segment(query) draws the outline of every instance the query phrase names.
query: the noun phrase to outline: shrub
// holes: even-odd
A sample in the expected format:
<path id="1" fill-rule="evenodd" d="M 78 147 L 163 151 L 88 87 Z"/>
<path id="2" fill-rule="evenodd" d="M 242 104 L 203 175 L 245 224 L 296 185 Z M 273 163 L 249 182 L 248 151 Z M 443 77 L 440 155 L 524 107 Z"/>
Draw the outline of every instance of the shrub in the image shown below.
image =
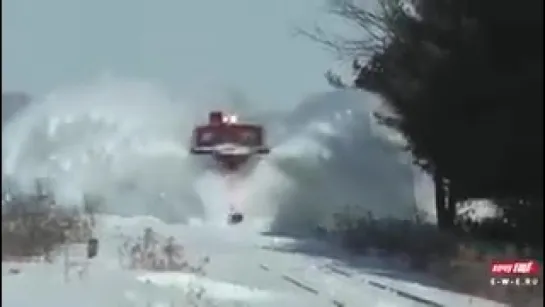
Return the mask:
<path id="1" fill-rule="evenodd" d="M 40 195 L 8 195 L 4 195 L 4 200 L 2 208 L 2 260 L 15 260 L 19 261 L 44 257 L 48 261 L 52 261 L 53 253 L 57 247 L 66 243 L 79 243 L 86 242 L 90 238 L 92 229 L 85 216 L 75 209 L 57 206 L 51 197 Z"/>

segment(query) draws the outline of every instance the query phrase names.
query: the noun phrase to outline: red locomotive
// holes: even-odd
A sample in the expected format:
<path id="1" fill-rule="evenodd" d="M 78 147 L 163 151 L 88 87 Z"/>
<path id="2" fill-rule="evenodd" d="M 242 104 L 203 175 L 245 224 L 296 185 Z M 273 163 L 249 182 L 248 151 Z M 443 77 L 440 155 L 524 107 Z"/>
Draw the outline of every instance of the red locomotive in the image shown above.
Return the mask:
<path id="1" fill-rule="evenodd" d="M 271 150 L 265 145 L 263 127 L 259 125 L 239 123 L 236 115 L 226 115 L 221 112 L 215 111 L 209 113 L 209 122 L 205 125 L 197 126 L 193 132 L 191 148 L 191 153 L 197 155 L 210 155 L 218 164 L 222 170 L 229 172 L 236 172 L 254 156 L 259 155 L 268 154 Z"/>
<path id="2" fill-rule="evenodd" d="M 264 130 L 261 125 L 242 123 L 238 123 L 238 118 L 234 115 L 228 115 L 218 111 L 209 112 L 209 122 L 204 125 L 197 126 L 193 132 L 190 153 L 196 155 L 208 155 L 214 160 L 222 173 L 231 173 L 240 172 L 244 166 L 246 166 L 257 156 L 268 154 L 271 149 L 265 144 Z M 233 224 L 240 223 L 243 218 L 242 214 L 231 208 L 231 212 L 229 216 L 229 223 Z"/>

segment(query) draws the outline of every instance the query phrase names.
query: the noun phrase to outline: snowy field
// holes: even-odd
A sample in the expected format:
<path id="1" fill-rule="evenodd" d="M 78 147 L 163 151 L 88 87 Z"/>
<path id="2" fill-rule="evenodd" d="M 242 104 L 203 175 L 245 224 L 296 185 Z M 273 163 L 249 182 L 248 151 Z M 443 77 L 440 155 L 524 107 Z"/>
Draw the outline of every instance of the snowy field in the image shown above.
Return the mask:
<path id="1" fill-rule="evenodd" d="M 313 96 L 291 109 L 274 112 L 258 105 L 239 106 L 228 101 L 214 101 L 214 105 L 181 99 L 173 100 L 152 85 L 145 82 L 104 79 L 95 84 L 56 91 L 22 108 L 2 126 L 2 181 L 32 191 L 38 178 L 45 178 L 57 204 L 82 207 L 86 195 L 97 195 L 104 203 L 104 214 L 95 230 L 101 246 L 98 256 L 87 262 L 82 246 L 69 246 L 54 264 L 32 263 L 2 263 L 2 305 L 9 307 L 102 307 L 255 306 L 372 306 L 382 307 L 399 306 L 494 306 L 494 303 L 371 273 L 378 262 L 387 267 L 382 259 L 357 259 L 357 267 L 347 266 L 340 251 L 323 243 L 274 237 L 260 234 L 267 231 L 301 237 L 315 230 L 317 225 L 328 225 L 336 213 L 343 212 L 347 205 L 357 206 L 358 213 L 371 211 L 377 217 L 409 218 L 419 209 L 434 217 L 433 187 L 429 178 L 415 170 L 392 134 L 374 123 L 372 113 L 378 105 L 376 99 L 366 94 L 338 91 Z M 219 109 L 253 119 L 265 126 L 272 151 L 245 177 L 227 179 L 210 171 L 201 162 L 188 154 L 187 142 L 194 126 L 206 119 L 207 111 Z M 202 271 L 161 272 L 138 269 L 127 269 L 119 250 L 128 237 L 137 239 L 148 226 L 163 237 L 173 236 L 184 248 L 185 256 L 192 265 L 204 264 Z M 235 227 L 222 226 L 230 204 L 236 204 L 246 215 L 245 221 Z M 287 251 L 294 243 L 314 251 Z"/>
<path id="2" fill-rule="evenodd" d="M 343 267 L 327 257 L 321 257 L 277 251 L 273 250 L 294 240 L 262 236 L 248 231 L 242 227 L 225 228 L 221 227 L 168 225 L 155 218 L 145 217 L 123 218 L 110 216 L 102 218 L 99 235 L 100 251 L 97 257 L 87 262 L 84 253 L 76 245 L 68 251 L 71 268 L 67 275 L 65 258 L 61 255 L 54 264 L 18 263 L 2 263 L 2 306 L 13 307 L 31 306 L 50 307 L 78 306 L 87 307 L 147 306 L 151 307 L 200 306 L 374 306 L 380 307 L 393 306 L 500 306 L 491 302 L 410 283 L 366 274 L 355 268 Z M 119 249 L 127 235 L 139 234 L 147 227 L 152 227 L 158 232 L 166 236 L 175 236 L 178 241 L 183 243 L 186 256 L 192 263 L 196 263 L 209 256 L 209 262 L 200 273 L 176 272 L 158 272 L 124 269 L 120 262 Z M 10 269 L 19 269 L 19 274 L 8 274 Z M 79 270 L 84 270 L 80 278 Z"/>

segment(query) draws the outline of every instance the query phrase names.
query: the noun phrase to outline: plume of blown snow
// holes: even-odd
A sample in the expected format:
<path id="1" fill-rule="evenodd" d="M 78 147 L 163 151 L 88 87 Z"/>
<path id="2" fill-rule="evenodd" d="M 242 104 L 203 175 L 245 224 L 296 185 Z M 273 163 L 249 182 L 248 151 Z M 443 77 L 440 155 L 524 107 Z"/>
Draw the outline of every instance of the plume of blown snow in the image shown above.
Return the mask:
<path id="1" fill-rule="evenodd" d="M 32 189 L 35 178 L 48 178 L 58 203 L 76 206 L 82 204 L 84 193 L 103 195 L 109 211 L 122 214 L 157 214 L 163 217 L 183 217 L 192 212 L 198 213 L 200 209 L 194 202 L 195 195 L 190 188 L 194 173 L 189 162 L 184 140 L 188 138 L 191 127 L 195 122 L 190 104 L 174 103 L 158 89 L 143 82 L 102 80 L 94 84 L 56 91 L 30 105 L 3 128 L 2 151 L 3 177 L 15 182 L 23 189 Z"/>
<path id="2" fill-rule="evenodd" d="M 281 230 L 285 232 L 304 232 L 329 221 L 334 213 L 341 211 L 348 205 L 354 206 L 363 212 L 369 210 L 378 216 L 408 217 L 414 214 L 415 204 L 429 202 L 429 184 L 419 177 L 396 143 L 383 132 L 379 133 L 371 115 L 378 105 L 377 99 L 371 95 L 350 91 L 338 91 L 311 96 L 292 110 L 267 111 L 266 107 L 248 102 L 238 104 L 228 100 L 209 102 L 173 99 L 158 88 L 146 82 L 108 78 L 87 85 L 56 91 L 28 106 L 6 124 L 2 132 L 2 147 L 3 181 L 8 178 L 24 189 L 32 189 L 36 178 L 48 178 L 58 203 L 80 206 L 86 193 L 101 196 L 109 213 L 128 215 L 151 215 L 173 222 L 182 222 L 199 217 L 213 223 L 224 223 L 230 203 L 235 203 L 246 215 L 245 223 L 254 224 L 261 230 Z M 262 158 L 252 172 L 225 177 L 201 163 L 204 158 L 189 156 L 187 146 L 193 126 L 206 120 L 207 111 L 219 108 L 240 114 L 241 119 L 264 124 L 272 150 L 271 154 Z"/>
<path id="3" fill-rule="evenodd" d="M 425 210 L 431 207 L 433 195 L 429 178 L 415 170 L 408 156 L 401 151 L 401 140 L 390 132 L 378 126 L 372 114 L 380 104 L 373 95 L 352 91 L 335 91 L 310 97 L 289 113 L 269 124 L 269 129 L 274 146 L 272 155 L 257 167 L 247 179 L 246 194 L 242 199 L 249 213 L 273 212 L 272 230 L 284 232 L 308 232 L 316 226 L 330 223 L 333 215 L 343 211 L 349 206 L 361 214 L 371 212 L 378 217 L 411 218 L 418 207 Z"/>

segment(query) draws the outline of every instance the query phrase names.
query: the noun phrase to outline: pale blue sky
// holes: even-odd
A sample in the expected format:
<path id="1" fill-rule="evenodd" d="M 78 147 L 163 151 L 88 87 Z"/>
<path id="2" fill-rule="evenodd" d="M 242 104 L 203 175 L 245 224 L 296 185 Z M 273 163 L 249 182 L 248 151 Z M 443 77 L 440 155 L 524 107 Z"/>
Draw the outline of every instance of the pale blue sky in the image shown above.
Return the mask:
<path id="1" fill-rule="evenodd" d="M 289 104 L 297 102 L 309 94 L 330 89 L 322 75 L 334 63 L 334 56 L 315 43 L 301 37 L 294 37 L 293 30 L 299 26 L 306 27 L 323 20 L 325 13 L 323 9 L 324 0 L 2 0 L 2 82 L 4 90 L 23 89 L 38 96 L 60 86 L 91 80 L 103 73 L 110 72 L 117 76 L 140 78 L 150 80 L 174 93 L 181 92 L 194 86 L 215 86 L 232 87 L 263 103 L 274 104 Z"/>

